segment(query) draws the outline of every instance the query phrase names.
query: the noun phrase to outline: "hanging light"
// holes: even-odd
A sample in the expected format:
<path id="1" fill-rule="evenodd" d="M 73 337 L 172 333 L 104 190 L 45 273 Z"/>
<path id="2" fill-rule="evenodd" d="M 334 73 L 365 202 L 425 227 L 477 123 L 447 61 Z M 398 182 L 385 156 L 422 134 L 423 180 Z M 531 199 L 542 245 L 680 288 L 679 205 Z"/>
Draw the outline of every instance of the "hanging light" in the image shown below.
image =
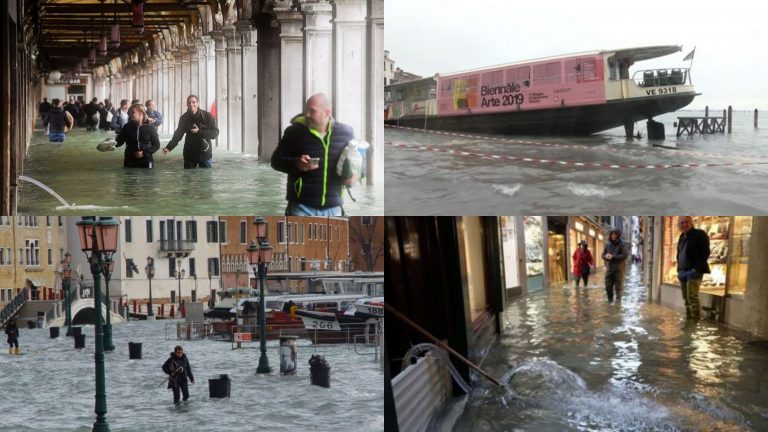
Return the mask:
<path id="1" fill-rule="evenodd" d="M 111 25 L 111 28 L 110 47 L 115 48 L 119 47 L 120 45 L 120 28 L 119 24 L 115 23 Z"/>
<path id="2" fill-rule="evenodd" d="M 131 6 L 133 15 L 132 26 L 138 34 L 143 33 L 144 29 L 143 6 L 145 0 L 132 0 L 132 4 Z"/>
<path id="3" fill-rule="evenodd" d="M 107 55 L 107 40 L 106 36 L 101 36 L 99 44 L 99 55 L 103 57 Z"/>
<path id="4" fill-rule="evenodd" d="M 95 64 L 96 62 L 96 48 L 91 48 L 89 52 L 89 56 L 88 60 L 90 64 Z"/>

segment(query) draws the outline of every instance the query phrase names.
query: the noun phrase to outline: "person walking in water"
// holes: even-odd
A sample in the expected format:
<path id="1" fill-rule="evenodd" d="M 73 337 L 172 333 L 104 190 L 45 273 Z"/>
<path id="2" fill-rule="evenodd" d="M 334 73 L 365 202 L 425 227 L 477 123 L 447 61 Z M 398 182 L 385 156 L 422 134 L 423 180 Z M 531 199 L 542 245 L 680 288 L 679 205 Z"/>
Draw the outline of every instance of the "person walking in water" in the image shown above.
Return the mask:
<path id="1" fill-rule="evenodd" d="M 708 260 L 710 253 L 710 244 L 708 234 L 704 231 L 693 227 L 692 217 L 688 216 L 681 216 L 678 220 L 678 226 L 681 232 L 677 245 L 677 264 L 678 278 L 681 283 L 681 289 L 686 309 L 686 320 L 695 320 L 700 319 L 699 290 L 703 275 L 710 272 Z"/>
<path id="2" fill-rule="evenodd" d="M 162 366 L 163 371 L 169 376 L 168 381 L 168 388 L 173 389 L 174 400 L 174 404 L 179 403 L 180 395 L 180 391 L 183 395 L 183 401 L 187 401 L 189 397 L 187 378 L 194 385 L 194 379 L 189 362 L 180 345 L 177 345 L 167 361 Z"/>
<path id="3" fill-rule="evenodd" d="M 354 137 L 353 129 L 349 126 L 336 121 L 331 115 L 331 101 L 326 95 L 320 93 L 312 96 L 307 100 L 304 113 L 293 117 L 271 158 L 271 165 L 275 170 L 288 174 L 286 198 L 288 202 L 285 214 L 291 216 L 343 216 L 342 195 L 344 181 L 336 172 L 335 168 L 344 149 Z"/>
<path id="4" fill-rule="evenodd" d="M 573 262 L 573 274 L 575 278 L 575 287 L 578 288 L 580 280 L 583 279 L 585 289 L 587 286 L 591 267 L 594 267 L 594 261 L 591 253 L 588 249 L 587 241 L 583 240 L 579 244 L 579 246 L 572 256 Z"/>
<path id="5" fill-rule="evenodd" d="M 211 168 L 213 163 L 212 156 L 212 140 L 218 137 L 219 131 L 216 120 L 211 114 L 199 108 L 199 98 L 195 95 L 190 95 L 187 99 L 188 110 L 180 117 L 177 128 L 168 144 L 162 151 L 165 155 L 175 148 L 182 137 L 186 134 L 183 153 L 185 169 L 200 167 L 201 168 Z"/>
<path id="6" fill-rule="evenodd" d="M 20 354 L 20 350 L 18 342 L 19 331 L 15 321 L 12 317 L 8 322 L 5 327 L 5 333 L 7 336 L 7 342 L 9 345 L 9 354 Z"/>
<path id="7" fill-rule="evenodd" d="M 74 120 L 70 113 L 61 108 L 59 99 L 52 99 L 53 104 L 44 119 L 44 126 L 48 128 L 49 142 L 64 142 L 66 138 L 66 134 L 70 128 L 72 128 L 74 124 Z"/>
<path id="8" fill-rule="evenodd" d="M 130 120 L 122 129 L 116 140 L 116 148 L 126 144 L 124 156 L 124 167 L 129 168 L 153 168 L 153 159 L 152 154 L 159 150 L 160 144 L 156 129 L 151 126 L 147 120 L 147 115 L 142 105 L 137 104 L 131 106 L 128 111 Z"/>
<path id="9" fill-rule="evenodd" d="M 628 243 L 624 242 L 621 238 L 621 230 L 616 229 L 612 229 L 609 235 L 609 239 L 605 244 L 602 257 L 607 263 L 605 279 L 605 283 L 608 301 L 613 303 L 614 295 L 619 298 L 622 292 L 626 263 L 627 258 L 630 254 L 630 248 Z"/>

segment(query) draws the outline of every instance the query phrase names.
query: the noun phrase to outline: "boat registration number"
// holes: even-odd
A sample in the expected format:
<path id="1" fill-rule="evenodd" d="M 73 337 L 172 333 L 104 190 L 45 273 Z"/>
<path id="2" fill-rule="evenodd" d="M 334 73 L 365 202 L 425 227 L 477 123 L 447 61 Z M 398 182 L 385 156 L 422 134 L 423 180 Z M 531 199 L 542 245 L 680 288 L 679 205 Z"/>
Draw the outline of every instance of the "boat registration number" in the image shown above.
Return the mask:
<path id="1" fill-rule="evenodd" d="M 659 95 L 676 93 L 676 87 L 672 86 L 674 87 L 662 87 L 658 88 L 646 89 L 646 95 L 650 96 L 651 95 Z"/>
<path id="2" fill-rule="evenodd" d="M 304 324 L 305 328 L 309 329 L 328 330 L 335 330 L 340 331 L 341 329 L 337 320 L 334 319 L 333 321 L 316 319 L 306 317 L 302 317 Z"/>

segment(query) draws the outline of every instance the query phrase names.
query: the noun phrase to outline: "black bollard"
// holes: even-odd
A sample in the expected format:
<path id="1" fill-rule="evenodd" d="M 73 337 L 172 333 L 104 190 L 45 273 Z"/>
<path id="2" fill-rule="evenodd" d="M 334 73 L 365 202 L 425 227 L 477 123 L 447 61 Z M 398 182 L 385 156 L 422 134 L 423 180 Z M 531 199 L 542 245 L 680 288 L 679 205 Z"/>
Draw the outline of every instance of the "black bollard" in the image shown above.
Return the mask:
<path id="1" fill-rule="evenodd" d="M 142 343 L 139 343 L 129 342 L 129 359 L 141 359 L 142 357 Z"/>
<path id="2" fill-rule="evenodd" d="M 72 336 L 77 336 L 82 334 L 82 327 L 72 327 Z"/>
<path id="3" fill-rule="evenodd" d="M 309 361 L 310 366 L 310 374 L 311 384 L 326 388 L 330 388 L 330 367 L 324 356 L 318 355 L 312 355 Z"/>
<path id="4" fill-rule="evenodd" d="M 647 122 L 648 139 L 653 140 L 665 140 L 665 129 L 663 123 L 654 121 L 653 119 L 649 119 Z"/>
<path id="5" fill-rule="evenodd" d="M 758 109 L 755 109 L 754 112 L 754 128 L 757 129 L 758 129 Z"/>
<path id="6" fill-rule="evenodd" d="M 49 329 L 50 337 L 51 339 L 60 337 L 59 336 L 59 332 L 60 328 L 58 327 L 50 327 Z"/>
<path id="7" fill-rule="evenodd" d="M 28 329 L 34 329 L 38 326 L 37 325 L 36 321 L 30 320 L 28 320 L 27 323 Z"/>
<path id="8" fill-rule="evenodd" d="M 209 379 L 209 398 L 221 398 L 230 397 L 231 381 L 226 374 L 222 374 L 216 379 Z"/>
<path id="9" fill-rule="evenodd" d="M 80 335 L 74 335 L 75 343 L 75 348 L 77 349 L 81 349 L 85 347 L 85 339 L 86 335 L 82 334 L 78 334 Z"/>
<path id="10" fill-rule="evenodd" d="M 727 121 L 727 130 L 728 134 L 732 133 L 732 106 L 730 105 L 728 106 Z"/>

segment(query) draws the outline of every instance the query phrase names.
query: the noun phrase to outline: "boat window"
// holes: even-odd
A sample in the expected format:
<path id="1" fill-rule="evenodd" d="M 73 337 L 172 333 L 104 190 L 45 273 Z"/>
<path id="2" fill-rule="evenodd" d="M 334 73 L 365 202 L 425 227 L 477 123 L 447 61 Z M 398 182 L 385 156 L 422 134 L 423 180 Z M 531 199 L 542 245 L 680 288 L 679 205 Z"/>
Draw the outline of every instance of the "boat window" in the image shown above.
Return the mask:
<path id="1" fill-rule="evenodd" d="M 595 60 L 591 58 L 587 58 L 583 59 L 573 59 L 565 61 L 566 83 L 577 83 L 593 81 L 597 79 L 595 71 Z"/>
<path id="2" fill-rule="evenodd" d="M 530 66 L 525 66 L 523 67 L 507 69 L 505 72 L 506 74 L 506 82 L 510 83 L 514 82 L 522 85 L 526 85 L 525 82 L 530 80 Z"/>
<path id="3" fill-rule="evenodd" d="M 552 62 L 550 63 L 534 65 L 534 82 L 537 84 L 559 84 L 561 81 L 561 62 Z"/>
<path id="4" fill-rule="evenodd" d="M 503 70 L 497 70 L 495 71 L 487 72 L 482 74 L 482 86 L 490 86 L 499 85 L 503 84 Z"/>
<path id="5" fill-rule="evenodd" d="M 446 80 L 441 80 L 441 97 L 452 97 L 453 95 L 453 86 L 455 79 L 448 79 Z"/>
<path id="6" fill-rule="evenodd" d="M 617 80 L 619 75 L 618 70 L 618 65 L 615 60 L 609 60 L 608 64 L 609 70 L 609 80 Z"/>
<path id="7" fill-rule="evenodd" d="M 314 308 L 315 310 L 326 309 L 337 309 L 338 304 L 335 302 L 318 302 L 314 303 Z"/>

